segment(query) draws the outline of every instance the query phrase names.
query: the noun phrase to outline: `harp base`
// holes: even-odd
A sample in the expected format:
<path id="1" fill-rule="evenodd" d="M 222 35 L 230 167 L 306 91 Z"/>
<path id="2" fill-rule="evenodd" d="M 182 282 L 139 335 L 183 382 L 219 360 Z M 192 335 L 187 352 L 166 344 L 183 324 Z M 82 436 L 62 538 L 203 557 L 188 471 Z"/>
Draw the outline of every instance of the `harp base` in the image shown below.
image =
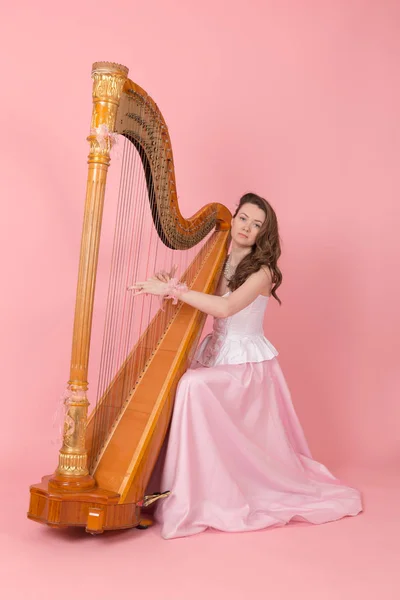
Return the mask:
<path id="1" fill-rule="evenodd" d="M 150 526 L 150 520 L 141 517 L 141 508 L 137 503 L 118 504 L 120 498 L 119 494 L 96 487 L 88 491 L 66 491 L 54 489 L 50 483 L 51 476 L 45 476 L 41 483 L 32 485 L 30 489 L 30 507 L 27 515 L 30 519 L 53 528 L 84 527 L 87 533 L 100 534 L 107 530 L 127 529 L 143 525 Z"/>
<path id="2" fill-rule="evenodd" d="M 94 489 L 96 485 L 94 478 L 90 475 L 75 477 L 70 477 L 57 473 L 52 476 L 48 483 L 49 489 L 55 490 L 76 491 Z"/>

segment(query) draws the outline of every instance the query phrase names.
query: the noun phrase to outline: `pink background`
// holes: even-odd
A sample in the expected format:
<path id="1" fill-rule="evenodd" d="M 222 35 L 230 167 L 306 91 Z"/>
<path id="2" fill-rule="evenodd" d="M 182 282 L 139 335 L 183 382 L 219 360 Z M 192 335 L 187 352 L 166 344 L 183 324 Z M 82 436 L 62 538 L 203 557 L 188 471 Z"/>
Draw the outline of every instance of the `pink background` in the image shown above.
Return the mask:
<path id="1" fill-rule="evenodd" d="M 168 124 L 173 145 L 180 206 L 186 216 L 208 201 L 220 201 L 233 208 L 242 193 L 252 190 L 268 198 L 277 211 L 283 242 L 281 308 L 271 302 L 265 334 L 280 351 L 280 360 L 314 456 L 335 470 L 374 468 L 378 472 L 398 464 L 400 456 L 398 257 L 400 127 L 399 118 L 400 3 L 394 1 L 340 0 L 254 0 L 232 3 L 216 0 L 197 3 L 180 0 L 139 2 L 118 0 L 59 3 L 40 1 L 8 4 L 0 29 L 3 89 L 1 119 L 2 142 L 1 297 L 2 432 L 0 457 L 17 495 L 4 501 L 19 508 L 15 518 L 32 543 L 57 541 L 64 550 L 77 544 L 23 520 L 28 505 L 27 486 L 55 468 L 58 448 L 50 445 L 52 416 L 68 377 L 75 291 L 86 176 L 87 136 L 91 111 L 90 65 L 97 60 L 117 61 L 130 67 L 130 77 L 147 90 L 158 103 Z M 154 596 L 161 600 L 187 598 L 176 593 Z M 294 538 L 285 532 L 287 544 L 304 530 L 292 527 Z M 3 509 L 2 521 L 10 521 Z"/>

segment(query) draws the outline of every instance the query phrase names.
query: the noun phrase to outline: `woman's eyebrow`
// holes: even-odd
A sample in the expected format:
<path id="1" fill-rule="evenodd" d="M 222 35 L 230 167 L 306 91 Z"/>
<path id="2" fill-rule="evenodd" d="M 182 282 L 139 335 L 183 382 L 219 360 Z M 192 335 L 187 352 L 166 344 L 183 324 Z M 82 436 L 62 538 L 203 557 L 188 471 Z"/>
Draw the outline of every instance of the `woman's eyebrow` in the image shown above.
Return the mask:
<path id="1" fill-rule="evenodd" d="M 240 214 L 248 218 L 249 218 L 247 214 L 243 212 L 240 213 Z M 262 221 L 258 220 L 253 220 L 260 223 L 261 225 L 262 223 Z"/>

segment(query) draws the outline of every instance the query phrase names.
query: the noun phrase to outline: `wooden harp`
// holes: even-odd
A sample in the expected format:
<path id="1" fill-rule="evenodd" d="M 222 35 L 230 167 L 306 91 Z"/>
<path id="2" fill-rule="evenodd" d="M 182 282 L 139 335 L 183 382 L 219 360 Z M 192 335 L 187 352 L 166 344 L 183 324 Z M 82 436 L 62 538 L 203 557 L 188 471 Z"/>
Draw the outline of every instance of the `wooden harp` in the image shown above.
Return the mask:
<path id="1" fill-rule="evenodd" d="M 155 499 L 146 497 L 146 489 L 169 426 L 177 383 L 191 361 L 205 321 L 205 315 L 187 305 L 166 301 L 161 309 L 156 297 L 133 296 L 126 288 L 137 278 L 152 275 L 152 265 L 159 267 L 160 247 L 166 251 L 162 267 L 177 262 L 183 267 L 179 277 L 192 289 L 213 294 L 227 254 L 231 214 L 223 204 L 208 203 L 189 219 L 183 218 L 178 206 L 172 150 L 167 127 L 158 107 L 145 91 L 128 78 L 128 68 L 114 63 L 95 63 L 92 70 L 93 88 L 93 109 L 89 140 L 88 174 L 75 311 L 70 377 L 64 404 L 65 409 L 63 439 L 57 471 L 31 487 L 28 518 L 53 527 L 80 526 L 92 533 L 143 525 L 142 505 Z M 116 211 L 116 226 L 110 270 L 110 280 L 96 405 L 88 418 L 88 365 L 104 201 L 110 156 L 117 135 L 124 145 L 119 196 Z M 140 171 L 132 173 L 132 164 L 139 165 Z M 137 202 L 143 196 L 145 203 Z"/>

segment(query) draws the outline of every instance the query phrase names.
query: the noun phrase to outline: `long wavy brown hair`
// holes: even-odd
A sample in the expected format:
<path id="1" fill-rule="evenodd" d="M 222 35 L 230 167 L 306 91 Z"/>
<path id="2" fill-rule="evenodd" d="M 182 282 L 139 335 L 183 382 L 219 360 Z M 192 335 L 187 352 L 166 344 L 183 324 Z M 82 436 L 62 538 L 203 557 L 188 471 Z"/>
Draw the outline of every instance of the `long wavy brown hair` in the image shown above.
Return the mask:
<path id="1" fill-rule="evenodd" d="M 275 292 L 282 283 L 282 274 L 277 264 L 279 258 L 281 254 L 280 238 L 279 235 L 277 217 L 271 205 L 263 198 L 253 193 L 248 193 L 241 197 L 239 204 L 233 216 L 234 219 L 244 204 L 252 204 L 263 210 L 266 216 L 265 220 L 260 228 L 253 246 L 251 252 L 240 261 L 232 278 L 229 282 L 228 287 L 232 292 L 243 284 L 252 273 L 256 272 L 264 266 L 268 267 L 271 273 L 273 286 L 271 290 L 271 294 L 281 305 L 281 301 Z"/>

